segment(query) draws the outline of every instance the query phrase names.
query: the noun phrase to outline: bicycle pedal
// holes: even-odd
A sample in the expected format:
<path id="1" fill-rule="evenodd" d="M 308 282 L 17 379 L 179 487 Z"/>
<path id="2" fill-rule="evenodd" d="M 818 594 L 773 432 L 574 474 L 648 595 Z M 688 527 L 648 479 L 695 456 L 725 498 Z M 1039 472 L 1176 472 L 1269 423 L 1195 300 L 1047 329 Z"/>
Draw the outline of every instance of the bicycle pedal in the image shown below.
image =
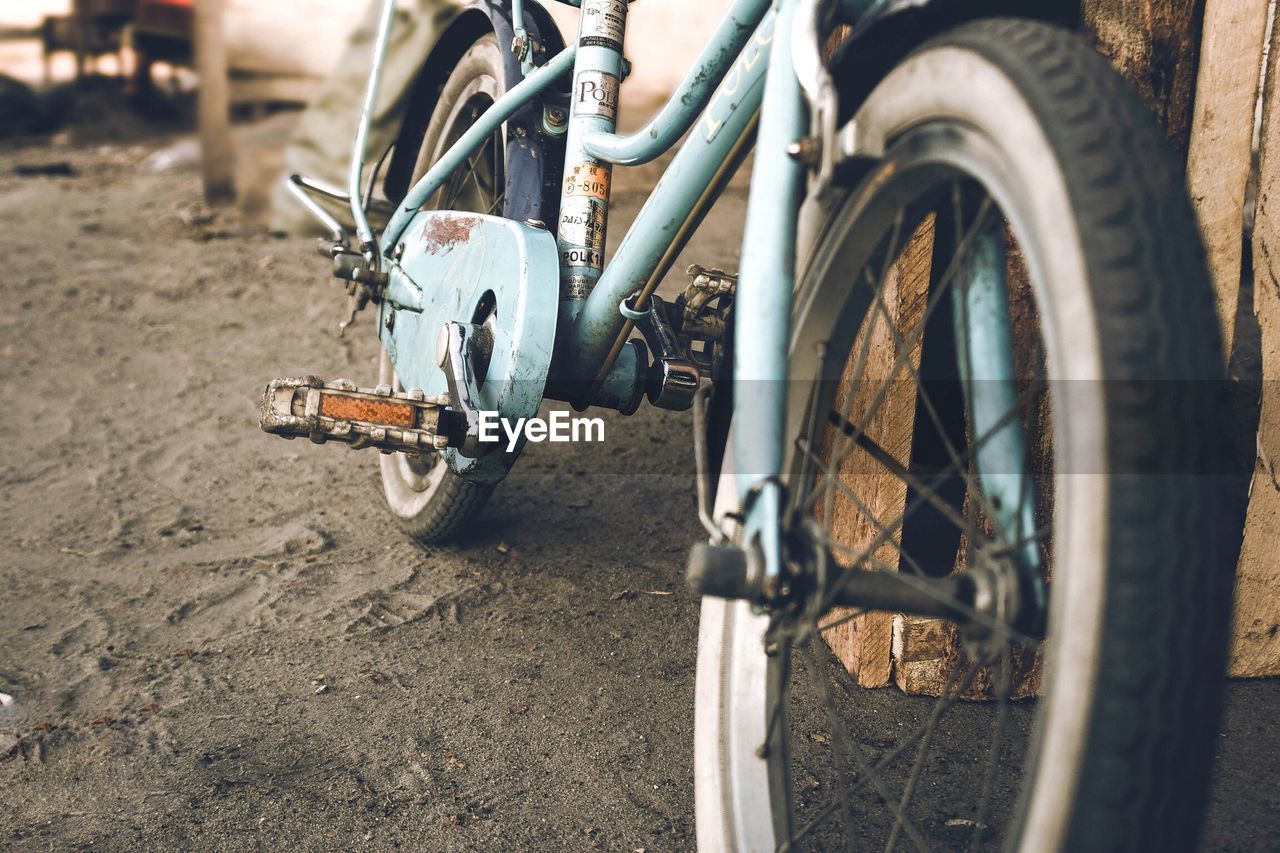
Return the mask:
<path id="1" fill-rule="evenodd" d="M 265 389 L 260 411 L 260 426 L 264 431 L 288 439 L 304 437 L 318 444 L 334 441 L 345 443 L 353 449 L 376 448 L 384 453 L 401 452 L 414 455 L 451 446 L 452 416 L 449 396 L 428 397 L 419 389 L 397 394 L 387 384 L 364 390 L 345 380 L 327 382 L 316 376 L 273 379 Z"/>

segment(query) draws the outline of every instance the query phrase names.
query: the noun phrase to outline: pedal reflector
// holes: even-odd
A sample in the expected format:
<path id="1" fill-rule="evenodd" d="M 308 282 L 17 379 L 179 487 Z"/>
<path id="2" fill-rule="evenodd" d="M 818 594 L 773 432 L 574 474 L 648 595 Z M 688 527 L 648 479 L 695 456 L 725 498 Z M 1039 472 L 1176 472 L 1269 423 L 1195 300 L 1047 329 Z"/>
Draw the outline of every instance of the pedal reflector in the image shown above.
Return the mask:
<path id="1" fill-rule="evenodd" d="M 410 428 L 415 426 L 415 409 L 411 404 L 385 401 L 375 401 L 366 399 L 321 393 L 319 415 L 337 420 L 354 421 Z"/>

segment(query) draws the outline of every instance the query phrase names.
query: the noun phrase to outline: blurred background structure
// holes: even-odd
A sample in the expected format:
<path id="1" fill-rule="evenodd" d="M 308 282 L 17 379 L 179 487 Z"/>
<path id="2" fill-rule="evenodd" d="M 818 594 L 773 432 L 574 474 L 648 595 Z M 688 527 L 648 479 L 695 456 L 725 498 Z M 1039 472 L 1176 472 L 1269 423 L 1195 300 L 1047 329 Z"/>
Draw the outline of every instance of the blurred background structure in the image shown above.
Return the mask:
<path id="1" fill-rule="evenodd" d="M 192 42 L 195 0 L 29 0 L 0 8 L 0 72 L 34 86 L 71 81 L 78 71 L 136 78 L 141 86 L 156 78 L 186 87 L 194 86 Z M 234 105 L 273 102 L 305 104 L 339 61 L 347 40 L 365 16 L 365 4 L 348 0 L 222 0 Z M 728 5 L 727 0 L 704 0 L 695 4 L 672 0 L 650 0 L 633 17 L 627 34 L 635 69 L 626 92 L 636 102 L 652 101 L 672 90 Z M 576 11 L 553 2 L 546 5 L 565 33 L 576 30 Z M 421 6 L 446 5 L 453 0 L 441 0 Z"/>
<path id="2" fill-rule="evenodd" d="M 0 14 L 0 31 L 7 36 L 0 44 L 0 71 L 33 85 L 65 82 L 85 73 L 137 78 L 138 85 L 173 79 L 180 86 L 191 87 L 196 79 L 187 72 L 193 66 L 193 33 L 195 0 L 30 0 L 21 4 L 7 4 Z M 225 36 L 234 83 L 236 103 L 273 101 L 305 103 L 333 66 L 346 39 L 358 21 L 360 5 L 338 0 L 223 0 Z"/>
<path id="3" fill-rule="evenodd" d="M 253 217 L 268 219 L 275 231 L 298 232 L 310 229 L 310 220 L 277 189 L 285 168 L 341 184 L 368 66 L 376 9 L 382 4 L 332 0 L 215 0 L 221 8 L 221 45 L 213 50 L 226 58 L 229 108 L 250 122 L 235 129 L 240 206 Z M 144 117 L 193 118 L 191 99 L 196 86 L 196 12 L 204 0 L 34 0 L 0 9 L 0 136 L 49 131 L 76 120 L 86 90 L 98 94 L 97 112 L 109 111 L 126 97 Z M 624 90 L 623 123 L 635 122 L 647 108 L 673 90 L 728 6 L 728 0 L 686 3 L 675 0 L 649 0 L 631 19 L 627 38 L 634 71 Z M 369 150 L 385 148 L 398 125 L 401 109 L 420 65 L 463 0 L 410 0 L 401 4 Z M 548 2 L 551 14 L 569 37 L 576 31 L 576 9 Z M 227 151 L 208 121 L 220 108 L 204 105 L 203 145 Z M 189 143 L 168 159 L 176 164 L 195 151 Z M 212 197 L 226 196 L 222 189 L 212 188 Z M 301 122 L 297 111 L 311 104 Z"/>

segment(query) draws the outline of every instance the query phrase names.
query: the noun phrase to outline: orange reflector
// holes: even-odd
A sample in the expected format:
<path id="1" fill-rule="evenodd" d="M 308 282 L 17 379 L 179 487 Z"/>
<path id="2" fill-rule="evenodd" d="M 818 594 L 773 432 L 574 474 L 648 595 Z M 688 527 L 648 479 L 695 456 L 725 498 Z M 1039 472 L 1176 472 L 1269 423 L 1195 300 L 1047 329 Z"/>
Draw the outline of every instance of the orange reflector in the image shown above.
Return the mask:
<path id="1" fill-rule="evenodd" d="M 414 427 L 414 406 L 391 401 L 379 401 L 331 395 L 324 392 L 321 397 L 319 412 L 321 416 L 346 421 L 358 421 L 383 425 L 410 428 Z"/>

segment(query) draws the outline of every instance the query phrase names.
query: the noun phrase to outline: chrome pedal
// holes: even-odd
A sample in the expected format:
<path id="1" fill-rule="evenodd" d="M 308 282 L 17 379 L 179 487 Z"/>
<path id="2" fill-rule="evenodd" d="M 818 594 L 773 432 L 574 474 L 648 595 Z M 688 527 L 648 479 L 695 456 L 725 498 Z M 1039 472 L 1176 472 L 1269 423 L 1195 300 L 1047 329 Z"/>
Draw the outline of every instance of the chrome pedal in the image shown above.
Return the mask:
<path id="1" fill-rule="evenodd" d="M 335 441 L 347 444 L 353 449 L 376 448 L 383 453 L 402 452 L 412 455 L 452 446 L 453 422 L 449 394 L 429 398 L 419 389 L 397 394 L 387 384 L 364 390 L 345 380 L 327 382 L 316 376 L 273 379 L 265 389 L 260 411 L 260 426 L 266 432 L 289 439 L 305 437 L 317 444 Z"/>

